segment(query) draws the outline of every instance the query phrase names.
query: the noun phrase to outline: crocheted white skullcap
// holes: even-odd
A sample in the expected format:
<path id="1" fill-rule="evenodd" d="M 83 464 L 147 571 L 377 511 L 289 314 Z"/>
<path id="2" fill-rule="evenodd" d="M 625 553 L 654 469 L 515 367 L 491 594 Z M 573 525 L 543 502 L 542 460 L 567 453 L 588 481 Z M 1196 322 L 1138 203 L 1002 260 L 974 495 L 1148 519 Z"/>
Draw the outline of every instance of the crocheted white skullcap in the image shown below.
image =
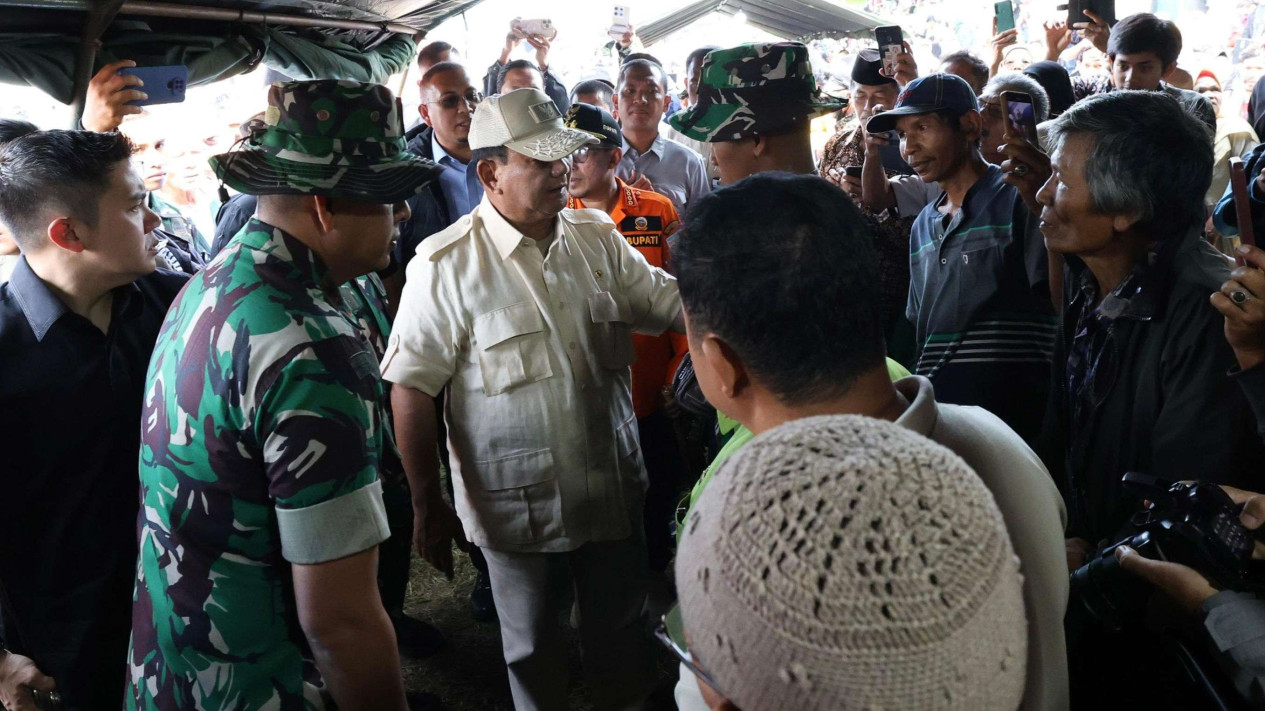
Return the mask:
<path id="1" fill-rule="evenodd" d="M 729 459 L 707 487 L 688 520 L 676 562 L 676 577 L 684 624 L 692 655 L 717 683 L 718 691 L 745 711 L 848 709 L 1015 711 L 1023 697 L 1027 638 L 1020 570 L 1001 515 L 987 487 L 962 459 L 946 448 L 893 423 L 857 416 L 827 416 L 798 420 L 760 435 Z"/>

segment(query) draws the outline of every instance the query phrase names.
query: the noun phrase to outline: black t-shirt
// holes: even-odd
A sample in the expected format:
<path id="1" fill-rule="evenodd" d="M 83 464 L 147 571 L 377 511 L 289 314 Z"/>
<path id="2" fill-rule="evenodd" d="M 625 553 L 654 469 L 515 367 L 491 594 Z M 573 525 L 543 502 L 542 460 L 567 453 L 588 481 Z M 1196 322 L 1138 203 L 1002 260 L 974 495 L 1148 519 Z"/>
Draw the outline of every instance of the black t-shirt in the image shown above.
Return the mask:
<path id="1" fill-rule="evenodd" d="M 13 652 L 33 658 L 41 671 L 55 678 L 68 710 L 119 708 L 123 694 L 137 547 L 138 469 L 141 402 L 148 362 L 167 309 L 188 277 L 162 270 L 116 290 L 108 335 L 84 318 L 67 310 L 22 258 L 7 284 L 0 286 L 0 457 L 0 602 L 3 606 L 5 643 Z"/>

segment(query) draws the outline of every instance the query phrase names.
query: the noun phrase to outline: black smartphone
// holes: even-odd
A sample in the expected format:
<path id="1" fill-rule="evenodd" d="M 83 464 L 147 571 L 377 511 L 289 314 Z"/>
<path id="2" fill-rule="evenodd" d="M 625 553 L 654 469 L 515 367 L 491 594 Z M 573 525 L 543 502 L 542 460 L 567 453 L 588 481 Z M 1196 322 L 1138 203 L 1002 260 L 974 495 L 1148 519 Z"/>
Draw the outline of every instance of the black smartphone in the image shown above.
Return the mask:
<path id="1" fill-rule="evenodd" d="M 127 104 L 141 106 L 184 102 L 187 85 L 188 69 L 182 65 L 124 68 L 119 70 L 119 74 L 128 74 L 138 76 L 145 84 L 139 89 L 148 95 L 148 99 L 131 101 Z"/>
<path id="2" fill-rule="evenodd" d="M 997 27 L 996 32 L 999 34 L 1016 28 L 1016 24 L 1014 12 L 1014 7 L 1010 0 L 1002 0 L 995 3 L 995 15 Z"/>
<path id="3" fill-rule="evenodd" d="M 856 178 L 861 178 L 863 170 L 862 166 L 851 165 L 845 167 L 844 171 L 846 175 Z"/>
<path id="4" fill-rule="evenodd" d="M 1034 106 L 1030 95 L 1023 92 L 1007 91 L 1002 93 L 1002 105 L 1005 115 L 1010 135 L 1025 138 L 1034 145 L 1038 143 Z"/>
<path id="5" fill-rule="evenodd" d="M 883 73 L 889 77 L 894 77 L 896 72 L 896 63 L 903 50 L 903 34 L 899 26 L 879 26 L 874 29 L 875 36 L 879 47 L 879 51 L 882 63 Z"/>
<path id="6" fill-rule="evenodd" d="M 1115 25 L 1115 0 L 1068 0 L 1067 6 L 1068 18 L 1068 26 L 1071 27 L 1076 23 L 1090 22 L 1090 18 L 1083 13 L 1087 10 L 1095 14 L 1109 26 Z"/>

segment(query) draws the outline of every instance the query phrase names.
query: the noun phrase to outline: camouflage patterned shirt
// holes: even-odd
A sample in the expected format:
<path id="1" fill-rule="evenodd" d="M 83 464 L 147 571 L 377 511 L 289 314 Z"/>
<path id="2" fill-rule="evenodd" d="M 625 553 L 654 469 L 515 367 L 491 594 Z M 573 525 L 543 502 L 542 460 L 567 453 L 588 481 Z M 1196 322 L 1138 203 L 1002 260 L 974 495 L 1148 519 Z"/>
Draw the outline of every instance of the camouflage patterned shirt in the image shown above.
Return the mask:
<path id="1" fill-rule="evenodd" d="M 143 510 L 129 665 L 128 709 L 320 709 L 316 688 L 303 682 L 304 639 L 295 614 L 290 564 L 316 564 L 364 551 L 388 537 L 378 472 L 384 429 L 382 386 L 374 352 L 356 318 L 335 289 L 322 288 L 328 271 L 308 248 L 280 230 L 252 219 L 238 238 L 183 290 L 168 314 L 154 350 L 146 385 L 140 465 Z"/>

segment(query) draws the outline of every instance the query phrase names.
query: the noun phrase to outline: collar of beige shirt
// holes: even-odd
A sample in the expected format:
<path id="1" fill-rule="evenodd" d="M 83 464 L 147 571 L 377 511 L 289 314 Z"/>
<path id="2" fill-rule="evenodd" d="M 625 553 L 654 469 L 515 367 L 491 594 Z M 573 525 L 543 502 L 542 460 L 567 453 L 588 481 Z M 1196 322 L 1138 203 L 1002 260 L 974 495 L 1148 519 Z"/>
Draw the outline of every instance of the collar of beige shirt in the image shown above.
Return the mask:
<path id="1" fill-rule="evenodd" d="M 516 248 L 525 244 L 535 247 L 534 240 L 524 235 L 504 218 L 490 202 L 485 194 L 481 201 L 478 213 L 485 229 L 502 260 L 506 260 Z M 561 232 L 561 220 L 555 217 L 554 234 L 555 239 Z"/>

